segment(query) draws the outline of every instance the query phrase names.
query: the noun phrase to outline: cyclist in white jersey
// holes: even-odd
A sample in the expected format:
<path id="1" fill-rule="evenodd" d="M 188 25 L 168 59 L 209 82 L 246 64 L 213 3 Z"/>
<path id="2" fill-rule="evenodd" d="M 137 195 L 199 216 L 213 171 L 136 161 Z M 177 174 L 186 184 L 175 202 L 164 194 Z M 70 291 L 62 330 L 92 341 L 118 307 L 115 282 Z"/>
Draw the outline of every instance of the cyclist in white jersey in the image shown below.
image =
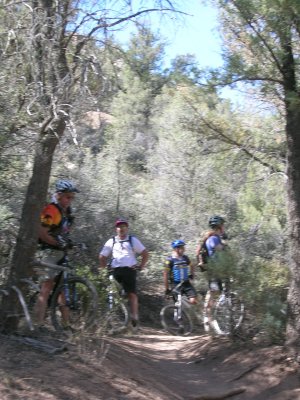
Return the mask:
<path id="1" fill-rule="evenodd" d="M 137 327 L 139 319 L 138 308 L 138 300 L 136 283 L 137 266 L 138 262 L 135 254 L 141 255 L 141 260 L 138 269 L 144 269 L 149 257 L 148 252 L 143 244 L 135 237 L 128 234 L 129 227 L 128 222 L 124 219 L 119 219 L 115 222 L 115 226 L 117 235 L 109 239 L 104 245 L 99 256 L 100 268 L 106 268 L 109 257 L 113 257 L 109 267 L 112 268 L 114 277 L 122 286 L 128 296 L 130 307 L 132 327 Z"/>

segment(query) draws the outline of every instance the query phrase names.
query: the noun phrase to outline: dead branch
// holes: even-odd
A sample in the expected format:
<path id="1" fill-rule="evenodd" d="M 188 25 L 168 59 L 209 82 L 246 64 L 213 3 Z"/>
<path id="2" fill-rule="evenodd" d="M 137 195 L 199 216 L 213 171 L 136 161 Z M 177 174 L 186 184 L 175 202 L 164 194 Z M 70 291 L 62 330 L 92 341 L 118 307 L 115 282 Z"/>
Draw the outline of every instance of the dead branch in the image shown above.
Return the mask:
<path id="1" fill-rule="evenodd" d="M 62 344 L 61 346 L 57 347 L 51 345 L 45 342 L 35 339 L 27 337 L 20 337 L 12 335 L 11 334 L 8 338 L 13 340 L 30 346 L 34 348 L 35 349 L 40 350 L 48 354 L 54 355 L 62 352 L 66 350 L 67 350 L 67 348 L 66 344 Z"/>
<path id="2" fill-rule="evenodd" d="M 255 364 L 251 366 L 237 375 L 231 379 L 226 382 L 229 382 L 235 381 L 241 378 L 247 374 L 260 366 L 260 363 L 256 363 L 258 364 Z"/>
<path id="3" fill-rule="evenodd" d="M 220 400 L 228 398 L 244 392 L 246 391 L 246 388 L 242 387 L 240 388 L 233 389 L 231 390 L 223 393 L 215 394 L 204 394 L 200 396 L 191 398 L 191 400 Z"/>

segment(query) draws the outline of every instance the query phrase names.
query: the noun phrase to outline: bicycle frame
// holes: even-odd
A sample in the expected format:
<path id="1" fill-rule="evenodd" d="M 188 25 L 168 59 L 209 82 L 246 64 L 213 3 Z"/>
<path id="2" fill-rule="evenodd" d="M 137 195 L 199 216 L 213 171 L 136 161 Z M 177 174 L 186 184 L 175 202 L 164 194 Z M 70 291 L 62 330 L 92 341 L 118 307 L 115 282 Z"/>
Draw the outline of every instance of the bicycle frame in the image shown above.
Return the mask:
<path id="1" fill-rule="evenodd" d="M 108 334 L 113 334 L 122 332 L 127 326 L 129 322 L 129 315 L 128 308 L 124 302 L 124 298 L 126 298 L 124 291 L 119 283 L 115 280 L 112 269 L 108 269 L 108 280 L 105 286 L 106 293 L 103 299 L 106 302 L 99 308 L 103 309 L 104 313 L 102 316 L 102 321 L 104 330 L 108 332 Z"/>
<path id="2" fill-rule="evenodd" d="M 75 311 L 72 315 L 76 317 L 72 319 L 79 328 L 67 325 L 72 330 L 78 330 L 93 324 L 98 308 L 98 296 L 97 291 L 93 283 L 86 278 L 81 276 L 76 276 L 70 266 L 67 251 L 65 251 L 62 258 L 58 264 L 54 264 L 34 259 L 31 264 L 32 268 L 39 267 L 46 268 L 55 270 L 59 272 L 53 288 L 49 297 L 48 305 L 51 311 L 51 320 L 52 324 L 56 330 L 62 330 L 64 325 L 58 321 L 61 316 L 63 320 L 63 313 L 57 314 L 56 307 L 60 308 L 67 306 L 70 311 Z M 20 305 L 20 312 L 8 315 L 8 317 L 24 317 L 28 327 L 32 332 L 34 329 L 32 319 L 29 311 L 30 307 L 30 302 L 33 306 L 33 301 L 26 303 L 24 294 L 20 288 L 13 284 L 12 286 L 0 288 L 0 296 L 8 296 L 13 290 L 16 294 Z M 19 282 L 22 289 L 25 284 L 34 292 L 32 298 L 41 291 L 41 286 L 31 278 L 21 278 Z M 57 301 L 62 296 L 63 302 Z M 82 244 L 75 247 L 83 248 Z M 29 289 L 27 294 L 29 295 Z"/>
<path id="3" fill-rule="evenodd" d="M 182 310 L 186 310 L 187 309 L 189 313 L 191 309 L 194 309 L 194 304 L 191 304 L 186 296 L 182 294 L 182 286 L 183 282 L 182 282 L 175 286 L 176 287 L 172 290 L 173 294 L 174 304 L 177 308 L 178 309 L 177 313 L 176 320 L 180 320 L 182 317 Z"/>
<path id="4" fill-rule="evenodd" d="M 51 301 L 51 296 L 55 291 L 56 288 L 63 282 L 65 300 L 66 302 L 66 306 L 70 307 L 71 304 L 76 304 L 77 296 L 78 298 L 76 290 L 72 291 L 73 295 L 72 299 L 70 298 L 69 279 L 68 279 L 72 274 L 69 262 L 69 257 L 67 251 L 64 251 L 64 254 L 62 258 L 58 263 L 59 266 L 62 266 L 67 269 L 61 271 L 58 278 L 56 281 L 52 291 L 51 292 L 51 293 L 49 301 Z"/>
<path id="5" fill-rule="evenodd" d="M 243 321 L 244 317 L 245 307 L 243 302 L 236 292 L 231 291 L 230 283 L 233 282 L 229 279 L 225 279 L 223 283 L 223 289 L 220 295 L 216 301 L 214 307 L 213 312 L 214 322 L 216 326 L 216 330 L 222 334 L 228 335 L 233 333 L 239 328 Z"/>

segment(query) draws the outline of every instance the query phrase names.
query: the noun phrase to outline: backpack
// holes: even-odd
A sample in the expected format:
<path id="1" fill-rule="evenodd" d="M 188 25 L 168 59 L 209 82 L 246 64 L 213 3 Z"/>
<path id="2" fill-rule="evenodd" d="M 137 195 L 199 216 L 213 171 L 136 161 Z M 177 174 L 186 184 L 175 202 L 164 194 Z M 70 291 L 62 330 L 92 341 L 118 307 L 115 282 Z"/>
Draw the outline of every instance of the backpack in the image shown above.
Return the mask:
<path id="1" fill-rule="evenodd" d="M 204 264 L 207 264 L 208 262 L 209 255 L 208 250 L 206 244 L 206 242 L 207 238 L 201 243 L 200 247 L 199 258 L 199 262 L 200 266 Z"/>
<path id="2" fill-rule="evenodd" d="M 132 240 L 132 235 L 130 235 L 129 234 L 128 239 L 119 241 L 120 242 L 129 242 L 132 249 L 133 250 L 134 250 Z M 112 250 L 113 252 L 113 248 L 116 241 L 115 238 L 115 236 L 112 237 L 113 243 Z"/>

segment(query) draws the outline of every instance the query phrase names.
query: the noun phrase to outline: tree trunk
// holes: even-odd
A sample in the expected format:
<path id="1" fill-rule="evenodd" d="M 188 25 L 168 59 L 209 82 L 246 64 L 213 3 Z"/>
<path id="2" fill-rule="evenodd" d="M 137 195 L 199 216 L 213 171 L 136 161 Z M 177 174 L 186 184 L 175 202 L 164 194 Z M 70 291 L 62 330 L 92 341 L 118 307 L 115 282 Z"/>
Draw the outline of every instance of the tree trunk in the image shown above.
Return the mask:
<path id="1" fill-rule="evenodd" d="M 291 349 L 296 348 L 300 349 L 300 111 L 299 107 L 300 99 L 298 99 L 297 104 L 291 104 L 287 113 L 287 122 L 286 127 L 288 148 L 287 157 L 288 193 L 288 214 L 290 231 L 289 234 L 291 254 L 289 263 L 291 275 L 288 296 L 288 318 L 286 342 Z"/>
<path id="2" fill-rule="evenodd" d="M 33 258 L 36 250 L 40 220 L 40 213 L 45 203 L 54 152 L 59 140 L 63 133 L 65 128 L 65 120 L 62 118 L 55 121 L 56 130 L 53 123 L 51 127 L 46 133 L 42 133 L 36 145 L 36 149 L 33 164 L 33 169 L 32 174 L 23 206 L 16 246 L 12 260 L 12 264 L 8 281 L 8 286 L 16 285 L 22 290 L 27 290 L 19 282 L 21 278 L 31 276 L 33 272 L 30 263 Z M 12 332 L 16 330 L 20 319 L 18 316 L 21 312 L 21 308 L 15 292 L 11 291 L 9 296 L 4 297 L 0 317 L 0 322 L 1 330 L 7 332 Z"/>

